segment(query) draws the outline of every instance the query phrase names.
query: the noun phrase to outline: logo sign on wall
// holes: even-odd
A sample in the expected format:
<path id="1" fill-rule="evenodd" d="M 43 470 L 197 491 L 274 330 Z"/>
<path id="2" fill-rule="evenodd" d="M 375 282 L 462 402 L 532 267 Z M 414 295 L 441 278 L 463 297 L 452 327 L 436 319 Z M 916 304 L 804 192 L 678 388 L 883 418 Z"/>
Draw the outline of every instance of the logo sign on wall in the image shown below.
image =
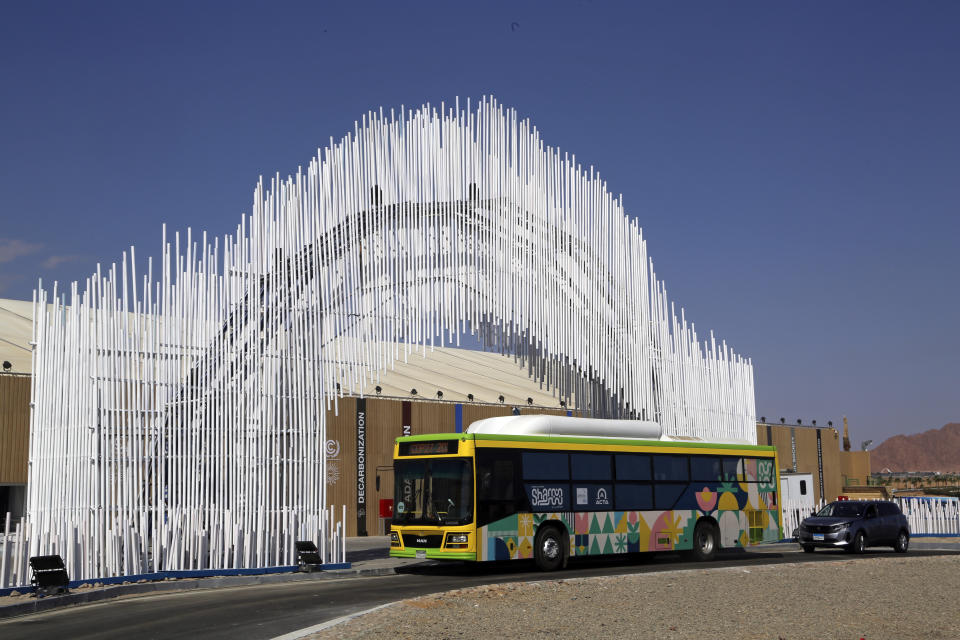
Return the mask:
<path id="1" fill-rule="evenodd" d="M 325 446 L 326 468 L 326 474 L 325 481 L 328 486 L 336 484 L 340 476 L 340 463 L 339 459 L 340 449 L 340 444 L 338 440 L 331 439 L 326 441 Z"/>

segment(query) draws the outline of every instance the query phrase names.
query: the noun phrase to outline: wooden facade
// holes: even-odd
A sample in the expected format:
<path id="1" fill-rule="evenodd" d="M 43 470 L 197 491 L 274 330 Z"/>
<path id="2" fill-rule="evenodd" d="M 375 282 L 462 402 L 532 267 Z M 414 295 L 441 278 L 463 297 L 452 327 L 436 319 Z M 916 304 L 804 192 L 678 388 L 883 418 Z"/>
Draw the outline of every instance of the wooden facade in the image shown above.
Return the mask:
<path id="1" fill-rule="evenodd" d="M 365 456 L 364 526 L 368 535 L 376 535 L 382 531 L 379 516 L 379 500 L 393 498 L 393 447 L 395 438 L 404 435 L 453 432 L 457 429 L 457 411 L 461 414 L 460 425 L 464 430 L 474 421 L 491 417 L 511 415 L 512 409 L 509 405 L 406 400 L 366 397 L 363 401 L 365 408 L 364 440 Z M 773 444 L 778 450 L 781 470 L 793 469 L 796 451 L 796 471 L 813 473 L 815 499 L 834 500 L 843 487 L 841 455 L 837 430 L 830 428 L 757 424 L 757 442 L 762 445 Z M 358 397 L 346 397 L 339 400 L 338 406 L 327 411 L 327 442 L 316 444 L 327 456 L 327 502 L 331 506 L 347 508 L 347 535 L 354 536 L 361 530 L 357 519 L 358 505 Z M 27 482 L 30 409 L 30 376 L 4 374 L 0 376 L 0 485 L 21 485 Z M 564 410 L 525 409 L 523 413 L 545 413 L 564 415 Z M 819 453 L 817 443 L 818 432 L 820 437 Z"/>
<path id="2" fill-rule="evenodd" d="M 27 375 L 9 374 L 0 374 L 0 484 L 25 484 L 27 480 L 30 414 L 30 391 L 31 377 Z"/>
<path id="3" fill-rule="evenodd" d="M 781 471 L 793 471 L 813 474 L 814 494 L 815 500 L 831 501 L 836 499 L 842 488 L 839 436 L 838 432 L 830 427 L 819 428 L 796 425 L 788 425 L 757 423 L 757 445 L 772 445 L 777 449 L 779 462 Z"/>
<path id="4" fill-rule="evenodd" d="M 388 530 L 389 525 L 381 526 L 379 515 L 380 499 L 393 499 L 393 447 L 396 438 L 403 435 L 412 435 L 455 432 L 457 428 L 457 412 L 461 413 L 460 427 L 464 430 L 474 421 L 491 417 L 511 415 L 512 406 L 502 405 L 404 400 L 367 397 L 363 399 L 364 409 L 365 483 L 364 500 L 365 517 L 362 522 L 368 535 L 377 535 Z M 347 536 L 357 536 L 361 528 L 357 516 L 360 506 L 358 502 L 358 397 L 346 397 L 339 400 L 336 412 L 332 409 L 327 412 L 327 442 L 325 446 L 327 457 L 327 505 L 338 507 L 345 505 L 347 509 Z M 531 408 L 523 413 L 546 413 L 565 416 L 565 411 Z"/>

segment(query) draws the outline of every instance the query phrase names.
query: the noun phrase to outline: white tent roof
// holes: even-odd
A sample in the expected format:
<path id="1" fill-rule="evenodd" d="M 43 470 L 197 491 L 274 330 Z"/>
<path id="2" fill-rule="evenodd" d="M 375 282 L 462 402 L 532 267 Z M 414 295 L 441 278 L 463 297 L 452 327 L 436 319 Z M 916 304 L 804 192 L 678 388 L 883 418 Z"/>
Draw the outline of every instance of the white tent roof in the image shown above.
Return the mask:
<path id="1" fill-rule="evenodd" d="M 527 405 L 527 399 L 531 397 L 535 406 L 559 408 L 559 397 L 528 376 L 526 367 L 517 359 L 495 353 L 448 347 L 439 347 L 413 350 L 404 360 L 402 344 L 398 347 L 399 357 L 392 368 L 380 373 L 379 380 L 364 382 L 363 395 L 376 396 L 376 386 L 381 386 L 381 396 L 423 400 L 436 400 L 438 391 L 442 392 L 444 401 L 468 401 L 467 394 L 473 394 L 475 403 L 499 403 L 499 396 L 504 395 L 504 405 Z M 0 361 L 11 361 L 13 372 L 31 373 L 32 306 L 30 301 L 0 299 Z M 411 394 L 412 388 L 417 390 L 417 396 Z"/>
<path id="2" fill-rule="evenodd" d="M 30 343 L 32 338 L 32 302 L 6 299 L 0 299 L 0 362 L 9 361 L 12 365 L 11 372 L 24 373 L 30 373 L 32 364 L 32 351 Z"/>

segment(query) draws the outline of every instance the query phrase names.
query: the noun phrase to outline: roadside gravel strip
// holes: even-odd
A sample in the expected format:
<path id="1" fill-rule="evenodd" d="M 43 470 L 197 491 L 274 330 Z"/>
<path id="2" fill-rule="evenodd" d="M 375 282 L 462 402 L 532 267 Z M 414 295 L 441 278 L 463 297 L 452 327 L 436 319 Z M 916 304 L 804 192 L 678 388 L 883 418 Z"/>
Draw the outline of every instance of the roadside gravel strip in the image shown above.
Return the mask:
<path id="1" fill-rule="evenodd" d="M 483 586 L 405 600 L 307 636 L 313 640 L 333 638 L 358 639 L 484 638 L 503 637 L 544 638 L 648 638 L 676 640 L 741 639 L 807 640 L 960 639 L 960 611 L 956 602 L 960 589 L 960 556 L 916 557 L 885 557 L 851 559 L 839 555 L 837 561 L 728 568 L 697 567 L 682 571 L 589 578 L 561 579 Z"/>

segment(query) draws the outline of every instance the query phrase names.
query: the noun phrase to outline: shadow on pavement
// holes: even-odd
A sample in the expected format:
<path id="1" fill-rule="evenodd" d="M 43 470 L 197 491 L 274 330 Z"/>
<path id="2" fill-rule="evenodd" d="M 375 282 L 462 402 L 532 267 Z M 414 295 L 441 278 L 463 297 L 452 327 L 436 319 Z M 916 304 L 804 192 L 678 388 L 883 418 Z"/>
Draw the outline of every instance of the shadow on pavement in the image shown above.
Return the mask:
<path id="1" fill-rule="evenodd" d="M 346 561 L 353 563 L 360 562 L 369 560 L 384 559 L 389 557 L 389 547 L 378 548 L 377 546 L 373 548 L 354 550 L 348 550 L 346 554 Z"/>

